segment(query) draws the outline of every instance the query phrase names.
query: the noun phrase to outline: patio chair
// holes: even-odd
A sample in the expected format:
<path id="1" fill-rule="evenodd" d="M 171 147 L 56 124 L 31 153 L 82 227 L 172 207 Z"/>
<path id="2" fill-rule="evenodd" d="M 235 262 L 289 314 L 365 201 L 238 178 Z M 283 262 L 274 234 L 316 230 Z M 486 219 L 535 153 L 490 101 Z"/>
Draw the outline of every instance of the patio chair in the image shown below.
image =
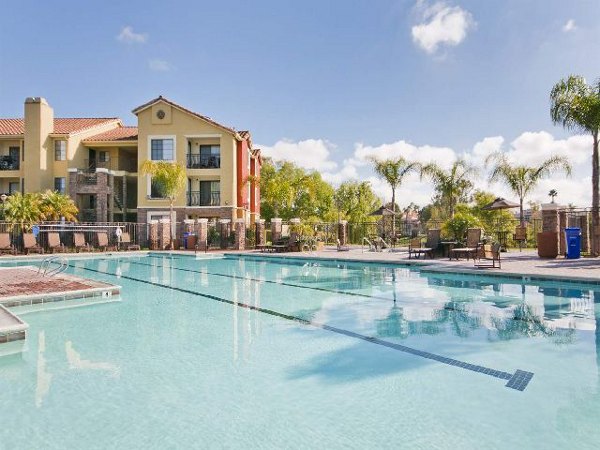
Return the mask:
<path id="1" fill-rule="evenodd" d="M 474 262 L 475 267 L 480 268 L 501 268 L 501 247 L 502 247 L 500 243 L 495 243 L 492 245 L 488 244 L 482 245 L 476 254 L 476 258 Z"/>
<path id="2" fill-rule="evenodd" d="M 93 247 L 92 247 L 86 242 L 85 237 L 83 233 L 74 233 L 74 246 L 77 252 L 85 251 L 89 252 L 93 252 Z"/>
<path id="3" fill-rule="evenodd" d="M 0 255 L 5 254 L 6 254 L 16 255 L 16 248 L 12 245 L 11 240 L 10 234 L 8 233 L 0 233 Z"/>
<path id="4" fill-rule="evenodd" d="M 114 250 L 114 246 L 111 246 L 109 243 L 108 233 L 106 232 L 97 232 L 97 241 L 98 245 L 97 246 L 101 251 Z"/>
<path id="5" fill-rule="evenodd" d="M 25 254 L 34 253 L 44 254 L 44 251 L 42 247 L 38 245 L 36 238 L 33 233 L 23 233 L 23 242 Z"/>
<path id="6" fill-rule="evenodd" d="M 481 240 L 482 228 L 469 228 L 467 231 L 467 239 L 465 247 L 452 249 L 450 252 L 450 260 L 453 256 L 458 260 L 461 255 L 465 255 L 468 260 L 470 256 L 474 259 Z"/>
<path id="7" fill-rule="evenodd" d="M 515 232 L 513 235 L 513 241 L 518 242 L 519 248 L 521 252 L 523 250 L 522 249 L 527 240 L 527 228 L 524 226 L 518 226 L 515 228 Z"/>
<path id="8" fill-rule="evenodd" d="M 140 250 L 140 245 L 138 244 L 134 244 L 132 243 L 130 234 L 127 232 L 123 232 L 121 236 L 121 247 L 122 249 L 131 250 Z"/>
<path id="9" fill-rule="evenodd" d="M 337 238 L 337 250 L 338 252 L 349 251 L 350 249 L 351 248 L 347 245 L 342 245 L 339 238 L 338 240 Z"/>
<path id="10" fill-rule="evenodd" d="M 418 258 L 422 253 L 424 257 L 429 256 L 430 258 L 434 258 L 435 253 L 437 250 L 440 243 L 441 235 L 441 230 L 437 229 L 429 229 L 427 235 L 427 240 L 424 248 L 422 244 L 421 238 L 417 238 L 411 239 L 409 246 L 409 260 L 413 254 Z"/>
<path id="11" fill-rule="evenodd" d="M 60 252 L 64 252 L 66 251 L 66 247 L 61 242 L 60 238 L 59 233 L 55 232 L 49 232 L 47 235 L 47 245 L 49 250 L 53 253 Z"/>

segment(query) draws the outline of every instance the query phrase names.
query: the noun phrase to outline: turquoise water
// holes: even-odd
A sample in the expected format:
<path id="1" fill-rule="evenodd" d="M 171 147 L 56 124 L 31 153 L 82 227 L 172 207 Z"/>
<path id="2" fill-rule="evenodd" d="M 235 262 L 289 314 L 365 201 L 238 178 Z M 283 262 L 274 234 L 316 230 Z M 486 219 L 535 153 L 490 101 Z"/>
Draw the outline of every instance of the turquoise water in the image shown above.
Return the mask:
<path id="1" fill-rule="evenodd" d="M 590 287 L 552 283 L 523 285 L 518 281 L 421 272 L 407 267 L 296 262 L 242 258 L 145 257 L 72 259 L 70 273 L 122 285 L 121 299 L 87 306 L 30 312 L 13 308 L 30 325 L 25 352 L 0 358 L 0 449 L 70 448 L 75 449 L 117 448 L 421 448 L 425 449 L 488 448 L 597 448 L 600 437 L 599 351 L 597 293 Z M 467 369 L 466 363 L 513 375 L 518 370 L 534 373 L 523 392 L 506 386 L 508 380 Z"/>

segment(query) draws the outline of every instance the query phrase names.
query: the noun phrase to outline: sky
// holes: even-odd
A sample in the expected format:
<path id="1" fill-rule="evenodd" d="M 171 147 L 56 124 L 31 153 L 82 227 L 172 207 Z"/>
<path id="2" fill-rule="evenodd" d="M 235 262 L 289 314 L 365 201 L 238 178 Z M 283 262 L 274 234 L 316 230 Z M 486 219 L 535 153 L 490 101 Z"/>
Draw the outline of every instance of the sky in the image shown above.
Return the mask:
<path id="1" fill-rule="evenodd" d="M 0 117 L 21 117 L 26 96 L 43 96 L 49 101 L 58 117 L 87 116 L 118 116 L 127 124 L 136 124 L 130 110 L 161 94 L 182 105 L 240 130 L 251 129 L 254 145 L 261 147 L 265 155 L 294 161 L 305 168 L 319 170 L 328 181 L 369 180 L 382 199 L 390 200 L 390 190 L 374 175 L 367 157 L 387 158 L 400 155 L 426 163 L 432 161 L 447 166 L 460 157 L 480 166 L 489 152 L 504 151 L 515 161 L 535 164 L 554 154 L 569 156 L 575 169 L 570 179 L 558 174 L 540 184 L 529 200 L 547 202 L 549 189 L 558 190 L 557 202 L 585 206 L 591 203 L 591 137 L 574 135 L 552 124 L 549 115 L 549 93 L 554 83 L 570 74 L 582 75 L 590 82 L 600 78 L 600 0 L 397 0 L 209 1 L 22 1 L 3 4 L 3 25 L 0 29 Z M 398 190 L 400 206 L 413 202 L 424 206 L 431 198 L 432 187 L 413 176 Z M 482 166 L 475 186 L 514 199 L 501 185 L 487 183 L 487 172 Z"/>

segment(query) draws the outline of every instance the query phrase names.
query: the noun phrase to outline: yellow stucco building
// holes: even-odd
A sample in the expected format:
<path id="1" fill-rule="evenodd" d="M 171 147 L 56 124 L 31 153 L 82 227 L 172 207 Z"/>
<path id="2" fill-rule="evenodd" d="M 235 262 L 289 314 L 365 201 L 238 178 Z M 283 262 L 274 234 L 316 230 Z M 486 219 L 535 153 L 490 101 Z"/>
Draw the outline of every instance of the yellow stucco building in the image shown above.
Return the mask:
<path id="1" fill-rule="evenodd" d="M 134 221 L 145 223 L 149 220 L 168 217 L 169 204 L 160 194 L 150 177 L 139 175 L 139 168 L 147 160 L 176 162 L 187 169 L 187 188 L 175 201 L 175 220 L 180 221 L 187 218 L 245 218 L 249 221 L 260 216 L 260 195 L 257 182 L 261 163 L 260 150 L 253 148 L 250 133 L 225 126 L 160 96 L 134 109 L 138 126 L 124 126 L 120 118 L 55 118 L 53 110 L 45 99 L 38 97 L 26 98 L 23 118 L 0 119 L 0 192 L 9 195 L 15 192 L 37 192 L 49 189 L 69 194 L 80 209 L 80 220 L 97 222 Z"/>

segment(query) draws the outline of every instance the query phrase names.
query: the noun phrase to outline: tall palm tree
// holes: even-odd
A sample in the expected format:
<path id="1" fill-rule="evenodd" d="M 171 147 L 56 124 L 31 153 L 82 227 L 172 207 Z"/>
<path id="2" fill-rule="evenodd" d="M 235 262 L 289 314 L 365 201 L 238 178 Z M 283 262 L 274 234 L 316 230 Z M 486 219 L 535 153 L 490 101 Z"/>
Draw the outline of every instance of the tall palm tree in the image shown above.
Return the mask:
<path id="1" fill-rule="evenodd" d="M 20 194 L 22 193 L 14 193 L 6 200 L 4 210 L 5 220 L 14 227 L 18 226 L 22 232 L 24 232 L 40 221 L 45 219 L 41 206 L 41 196 L 36 193 Z"/>
<path id="2" fill-rule="evenodd" d="M 68 221 L 76 222 L 77 220 L 78 208 L 69 196 L 55 191 L 47 190 L 41 197 L 40 208 L 46 220 L 52 220 L 57 221 L 63 218 Z"/>
<path id="3" fill-rule="evenodd" d="M 559 81 L 553 88 L 550 95 L 551 103 L 550 113 L 553 123 L 562 125 L 565 129 L 591 134 L 593 139 L 592 158 L 592 224 L 594 231 L 592 235 L 592 254 L 597 257 L 600 253 L 600 243 L 596 231 L 600 226 L 600 166 L 599 145 L 600 123 L 600 79 L 593 85 L 588 85 L 583 77 L 573 75 Z"/>
<path id="4" fill-rule="evenodd" d="M 520 211 L 520 225 L 524 227 L 524 214 L 523 207 L 525 198 L 536 186 L 540 180 L 558 171 L 564 171 L 567 175 L 571 175 L 571 165 L 565 157 L 555 156 L 549 158 L 537 166 L 530 166 L 511 164 L 503 153 L 499 152 L 491 153 L 487 158 L 485 162 L 486 166 L 493 164 L 492 171 L 490 177 L 490 182 L 503 182 L 519 199 Z"/>
<path id="5" fill-rule="evenodd" d="M 471 189 L 473 185 L 471 180 L 476 176 L 477 172 L 476 168 L 463 159 L 457 159 L 448 170 L 445 170 L 435 163 L 431 163 L 424 166 L 421 170 L 421 177 L 427 177 L 433 182 L 435 189 L 441 196 L 442 200 L 445 200 L 448 206 L 449 217 L 454 218 L 455 208 L 460 199 Z"/>
<path id="6" fill-rule="evenodd" d="M 396 189 L 402 184 L 404 177 L 412 173 L 418 172 L 421 168 L 421 164 L 417 162 L 409 161 L 401 156 L 394 159 L 389 159 L 381 160 L 374 157 L 370 158 L 370 160 L 377 175 L 388 183 L 392 190 L 392 210 L 396 213 L 396 204 L 395 199 Z M 395 217 L 392 223 L 392 234 L 395 234 Z"/>
<path id="7" fill-rule="evenodd" d="M 171 235 L 171 240 L 175 241 L 175 226 L 173 219 L 174 203 L 176 199 L 186 188 L 187 177 L 185 168 L 181 164 L 164 161 L 158 161 L 146 160 L 141 167 L 141 172 L 146 175 L 149 175 L 163 197 L 169 200 L 170 207 Z"/>

